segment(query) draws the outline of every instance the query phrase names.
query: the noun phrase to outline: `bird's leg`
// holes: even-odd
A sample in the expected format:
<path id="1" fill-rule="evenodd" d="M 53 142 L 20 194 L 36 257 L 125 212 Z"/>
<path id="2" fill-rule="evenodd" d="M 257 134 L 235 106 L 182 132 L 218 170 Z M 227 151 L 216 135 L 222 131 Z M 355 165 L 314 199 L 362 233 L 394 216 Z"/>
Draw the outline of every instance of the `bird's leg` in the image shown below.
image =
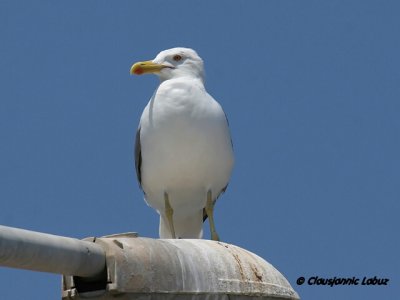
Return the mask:
<path id="1" fill-rule="evenodd" d="M 215 226 L 213 215 L 214 205 L 215 204 L 213 201 L 211 191 L 210 189 L 207 193 L 207 200 L 205 208 L 209 220 L 211 235 L 211 239 L 217 241 L 219 241 L 219 237 L 216 231 Z"/>
<path id="2" fill-rule="evenodd" d="M 165 210 L 165 214 L 167 218 L 168 223 L 173 240 L 174 239 L 176 239 L 175 231 L 173 223 L 173 209 L 171 206 L 167 192 L 164 192 Z"/>

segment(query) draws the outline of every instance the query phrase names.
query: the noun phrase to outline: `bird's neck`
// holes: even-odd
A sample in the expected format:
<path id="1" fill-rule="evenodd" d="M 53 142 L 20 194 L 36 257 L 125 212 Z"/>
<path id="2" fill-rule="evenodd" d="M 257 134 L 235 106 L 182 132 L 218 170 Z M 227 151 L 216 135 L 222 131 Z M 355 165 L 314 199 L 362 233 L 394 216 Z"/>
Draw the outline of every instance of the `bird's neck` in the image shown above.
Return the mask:
<path id="1" fill-rule="evenodd" d="M 202 75 L 193 73 L 183 72 L 176 72 L 172 75 L 174 76 L 163 76 L 163 74 L 160 74 L 159 78 L 161 83 L 170 80 L 185 80 L 194 82 L 197 81 L 201 82 L 204 86 L 204 78 Z"/>

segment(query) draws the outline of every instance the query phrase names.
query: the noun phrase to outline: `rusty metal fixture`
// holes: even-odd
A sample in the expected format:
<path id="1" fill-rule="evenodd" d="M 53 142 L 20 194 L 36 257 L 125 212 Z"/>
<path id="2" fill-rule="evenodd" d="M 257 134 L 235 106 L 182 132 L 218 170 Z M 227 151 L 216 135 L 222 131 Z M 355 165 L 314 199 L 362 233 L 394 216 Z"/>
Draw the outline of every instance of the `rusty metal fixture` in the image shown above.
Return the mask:
<path id="1" fill-rule="evenodd" d="M 106 250 L 107 277 L 104 281 L 103 290 L 89 288 L 92 283 L 85 284 L 81 277 L 63 276 L 63 299 L 84 299 L 89 296 L 104 297 L 95 299 L 154 299 L 288 299 L 300 299 L 283 275 L 270 264 L 255 254 L 236 246 L 220 242 L 206 240 L 162 239 L 139 238 L 131 234 L 121 234 L 94 239 L 95 243 L 100 245 Z"/>
<path id="2" fill-rule="evenodd" d="M 94 299 L 99 300 L 117 299 L 121 300 L 136 299 L 156 300 L 169 299 L 245 300 L 256 299 L 272 300 L 287 299 L 300 299 L 283 275 L 270 264 L 255 254 L 234 245 L 215 241 L 194 239 L 154 239 L 137 237 L 136 233 L 119 234 L 97 238 L 88 238 L 83 241 L 71 238 L 8 227 L 0 226 L 0 266 L 63 274 L 62 300 Z"/>

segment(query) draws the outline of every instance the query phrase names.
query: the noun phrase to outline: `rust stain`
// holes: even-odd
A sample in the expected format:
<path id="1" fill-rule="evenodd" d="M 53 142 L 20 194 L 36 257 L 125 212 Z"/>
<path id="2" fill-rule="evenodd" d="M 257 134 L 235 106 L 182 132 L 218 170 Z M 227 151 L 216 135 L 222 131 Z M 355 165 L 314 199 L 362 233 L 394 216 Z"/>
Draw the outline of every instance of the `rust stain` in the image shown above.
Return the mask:
<path id="1" fill-rule="evenodd" d="M 229 248 L 229 245 L 224 243 L 222 243 L 218 241 L 217 243 L 222 246 L 226 248 Z"/>
<path id="2" fill-rule="evenodd" d="M 244 280 L 247 278 L 245 278 L 243 269 L 240 258 L 237 254 L 233 253 L 231 253 L 234 258 L 236 261 L 238 265 L 240 274 L 243 281 Z"/>
<path id="3" fill-rule="evenodd" d="M 260 281 L 260 283 L 263 279 L 263 275 L 261 271 L 260 273 L 259 271 L 255 265 L 251 265 L 251 269 L 252 269 L 254 276 L 255 274 L 256 281 Z"/>
<path id="4" fill-rule="evenodd" d="M 232 255 L 236 262 L 238 266 L 241 278 L 241 280 L 245 281 L 249 281 L 253 280 L 257 282 L 263 282 L 263 272 L 257 268 L 257 264 L 253 256 L 251 255 L 246 251 L 239 251 L 239 253 L 236 253 L 235 248 L 230 248 L 229 245 L 222 243 L 218 242 L 219 245 L 229 249 L 229 253 Z M 252 272 L 248 273 L 248 271 L 246 274 L 245 269 L 249 270 L 247 269 L 250 268 Z M 252 279 L 247 276 L 250 276 L 254 279 Z M 243 262 L 241 258 L 245 260 Z"/>

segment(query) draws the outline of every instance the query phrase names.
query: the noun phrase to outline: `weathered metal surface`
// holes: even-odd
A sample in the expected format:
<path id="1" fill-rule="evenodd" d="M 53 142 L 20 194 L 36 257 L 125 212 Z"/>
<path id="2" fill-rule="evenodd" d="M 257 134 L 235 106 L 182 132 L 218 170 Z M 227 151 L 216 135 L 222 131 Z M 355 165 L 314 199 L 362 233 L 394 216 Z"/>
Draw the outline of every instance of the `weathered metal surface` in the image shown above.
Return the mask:
<path id="1" fill-rule="evenodd" d="M 135 238 L 118 235 L 109 237 L 97 238 L 96 243 L 100 244 L 107 252 L 107 283 L 104 287 L 104 291 L 95 291 L 83 293 L 77 287 L 75 277 L 65 276 L 63 287 L 63 299 L 82 299 L 91 295 L 96 295 L 96 299 L 207 299 L 300 299 L 283 275 L 270 264 L 258 256 L 243 249 L 226 243 L 204 240 L 186 240 Z"/>
<path id="2" fill-rule="evenodd" d="M 105 267 L 105 254 L 103 248 L 96 244 L 76 239 L 42 233 L 3 226 L 0 225 L 0 266 L 61 274 L 82 276 L 86 277 L 98 275 Z"/>

